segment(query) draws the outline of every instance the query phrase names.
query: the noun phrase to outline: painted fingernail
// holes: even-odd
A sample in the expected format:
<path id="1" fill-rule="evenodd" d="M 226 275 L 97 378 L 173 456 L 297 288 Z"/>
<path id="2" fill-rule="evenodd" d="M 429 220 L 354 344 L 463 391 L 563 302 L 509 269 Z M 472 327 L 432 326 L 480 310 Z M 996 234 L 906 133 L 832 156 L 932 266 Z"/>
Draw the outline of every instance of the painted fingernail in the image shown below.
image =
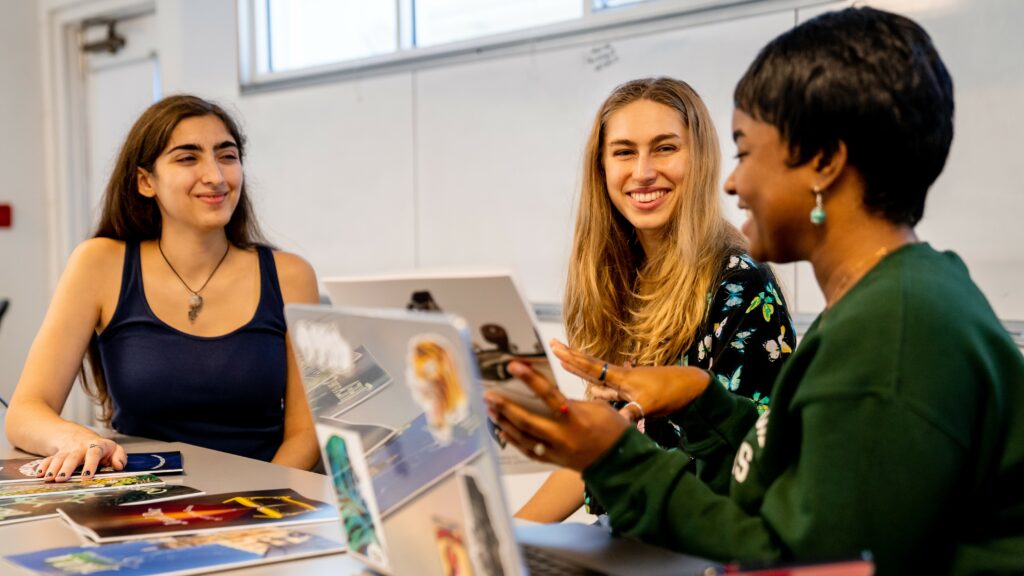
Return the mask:
<path id="1" fill-rule="evenodd" d="M 84 470 L 82 476 L 85 477 L 91 476 L 92 472 L 87 470 L 85 472 Z"/>
<path id="2" fill-rule="evenodd" d="M 48 478 L 53 476 L 53 473 L 52 472 L 48 472 L 46 475 L 47 479 Z"/>
<path id="3" fill-rule="evenodd" d="M 66 476 L 67 475 L 63 472 L 60 472 L 57 477 L 60 478 L 62 478 Z"/>

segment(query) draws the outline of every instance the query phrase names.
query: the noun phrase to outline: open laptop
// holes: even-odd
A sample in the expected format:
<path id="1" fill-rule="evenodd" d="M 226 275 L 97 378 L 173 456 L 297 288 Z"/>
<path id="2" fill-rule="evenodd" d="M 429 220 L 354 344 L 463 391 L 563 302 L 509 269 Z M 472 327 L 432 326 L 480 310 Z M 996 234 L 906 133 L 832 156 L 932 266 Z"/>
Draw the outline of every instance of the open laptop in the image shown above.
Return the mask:
<path id="1" fill-rule="evenodd" d="M 533 309 L 525 299 L 512 274 L 506 271 L 487 271 L 483 272 L 451 273 L 417 272 L 405 275 L 327 278 L 324 283 L 333 305 L 350 307 L 392 308 L 453 313 L 466 320 L 478 369 L 484 388 L 497 388 L 520 403 L 546 413 L 547 407 L 537 400 L 523 384 L 507 373 L 506 366 L 512 358 L 526 359 L 537 369 L 554 380 L 568 376 L 564 371 L 552 369 L 552 361 L 557 362 L 540 337 Z M 524 473 L 551 470 L 550 466 L 528 459 L 513 448 L 499 451 L 499 458 L 505 473 Z M 563 391 L 579 382 L 558 381 Z"/>
<path id="2" fill-rule="evenodd" d="M 467 323 L 456 316 L 402 311 L 291 305 L 285 307 L 289 330 L 300 365 L 327 472 L 335 486 L 339 510 L 351 554 L 378 571 L 393 574 L 447 575 L 452 574 L 502 575 L 545 574 L 707 574 L 713 563 L 608 535 L 606 528 L 575 524 L 522 526 L 514 530 L 503 492 L 495 445 L 490 441 L 476 362 Z"/>

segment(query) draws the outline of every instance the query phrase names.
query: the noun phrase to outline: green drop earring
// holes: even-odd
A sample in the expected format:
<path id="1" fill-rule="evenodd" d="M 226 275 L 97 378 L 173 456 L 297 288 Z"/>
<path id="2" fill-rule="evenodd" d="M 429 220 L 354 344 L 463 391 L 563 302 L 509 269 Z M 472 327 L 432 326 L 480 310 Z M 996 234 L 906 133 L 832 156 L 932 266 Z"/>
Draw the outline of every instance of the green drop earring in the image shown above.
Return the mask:
<path id="1" fill-rule="evenodd" d="M 815 195 L 816 205 L 810 212 L 809 218 L 810 222 L 816 226 L 822 226 L 826 219 L 826 213 L 823 204 L 822 192 L 819 186 L 815 185 L 812 190 Z"/>

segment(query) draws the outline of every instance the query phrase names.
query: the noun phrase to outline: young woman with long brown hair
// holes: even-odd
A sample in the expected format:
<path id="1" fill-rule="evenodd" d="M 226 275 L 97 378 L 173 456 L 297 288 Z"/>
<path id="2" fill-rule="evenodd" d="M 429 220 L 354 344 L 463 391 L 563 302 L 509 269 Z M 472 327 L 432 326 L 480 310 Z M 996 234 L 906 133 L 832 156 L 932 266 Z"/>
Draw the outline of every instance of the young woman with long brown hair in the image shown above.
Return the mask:
<path id="1" fill-rule="evenodd" d="M 720 158 L 718 139 L 709 112 L 698 95 L 687 83 L 669 78 L 633 80 L 616 88 L 598 111 L 585 149 L 582 186 L 565 297 L 565 325 L 570 346 L 614 365 L 661 366 L 680 364 L 715 369 L 720 385 L 764 407 L 779 365 L 795 344 L 790 319 L 773 273 L 746 256 L 743 236 L 723 217 L 718 193 Z M 516 516 L 541 522 L 561 521 L 585 502 L 592 513 L 600 513 L 600 506 L 585 496 L 579 474 L 564 470 L 555 472 Z M 644 419 L 642 404 L 635 402 L 620 406 L 647 434 L 667 449 L 683 445 L 696 457 L 712 453 L 707 447 L 687 443 L 684 424 L 676 415 Z M 706 461 L 709 471 L 728 463 Z M 618 400 L 617 396 L 597 395 L 603 399 Z"/>
<path id="2" fill-rule="evenodd" d="M 102 214 L 95 236 L 79 245 L 69 259 L 43 324 L 33 344 L 6 417 L 6 436 L 18 448 L 45 456 L 37 474 L 49 480 L 65 481 L 80 464 L 86 477 L 105 464 L 120 470 L 127 459 L 123 447 L 92 430 L 61 418 L 60 413 L 87 352 L 93 372 L 88 390 L 102 408 L 102 418 L 120 433 L 193 444 L 301 468 L 313 467 L 318 457 L 315 435 L 285 328 L 283 303 L 318 301 L 317 281 L 311 267 L 302 258 L 267 247 L 256 222 L 243 174 L 245 140 L 235 121 L 221 107 L 191 95 L 168 96 L 145 111 L 132 127 L 119 154 L 105 194 Z"/>

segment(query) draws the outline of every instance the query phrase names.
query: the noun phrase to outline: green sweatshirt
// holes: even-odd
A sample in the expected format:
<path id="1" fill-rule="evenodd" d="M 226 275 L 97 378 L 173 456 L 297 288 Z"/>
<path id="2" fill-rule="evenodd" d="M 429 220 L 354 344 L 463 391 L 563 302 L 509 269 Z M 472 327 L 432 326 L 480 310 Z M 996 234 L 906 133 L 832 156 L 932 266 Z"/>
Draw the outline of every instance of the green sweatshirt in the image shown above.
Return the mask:
<path id="1" fill-rule="evenodd" d="M 809 561 L 857 556 L 863 549 L 872 551 L 880 574 L 934 574 L 1021 573 L 1024 569 L 1024 359 L 955 254 L 937 252 L 925 244 L 913 244 L 891 253 L 814 323 L 776 379 L 771 409 L 748 428 L 754 404 L 713 384 L 687 410 L 686 433 L 691 442 L 734 452 L 729 494 L 718 495 L 696 476 L 693 458 L 679 450 L 663 450 L 632 429 L 583 474 L 589 489 L 606 508 L 615 531 L 688 553 L 725 561 Z"/>

